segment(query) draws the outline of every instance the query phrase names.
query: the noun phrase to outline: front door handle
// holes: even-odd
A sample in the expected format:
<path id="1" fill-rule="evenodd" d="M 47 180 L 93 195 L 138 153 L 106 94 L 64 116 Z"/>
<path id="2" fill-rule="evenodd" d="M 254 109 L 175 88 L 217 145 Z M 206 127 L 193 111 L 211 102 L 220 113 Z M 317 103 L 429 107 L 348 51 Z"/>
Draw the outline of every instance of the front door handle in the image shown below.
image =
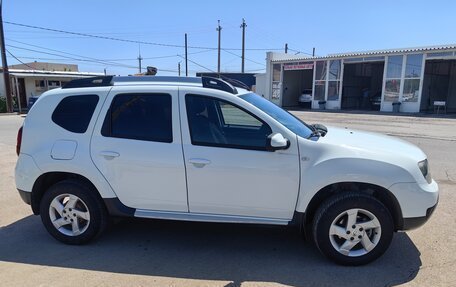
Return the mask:
<path id="1" fill-rule="evenodd" d="M 201 168 L 211 163 L 211 161 L 206 159 L 198 158 L 191 158 L 190 160 L 189 158 L 189 163 L 193 164 L 195 167 L 200 168 Z"/>
<path id="2" fill-rule="evenodd" d="M 116 157 L 118 157 L 121 155 L 117 152 L 111 151 L 102 151 L 101 150 L 100 155 L 108 159 L 112 159 Z"/>

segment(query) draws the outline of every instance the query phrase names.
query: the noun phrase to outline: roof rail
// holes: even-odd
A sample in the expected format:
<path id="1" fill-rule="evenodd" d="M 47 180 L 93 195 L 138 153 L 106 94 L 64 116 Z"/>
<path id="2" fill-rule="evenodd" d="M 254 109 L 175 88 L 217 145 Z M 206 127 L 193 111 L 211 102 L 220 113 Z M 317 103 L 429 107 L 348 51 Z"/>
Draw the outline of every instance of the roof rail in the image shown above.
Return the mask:
<path id="1" fill-rule="evenodd" d="M 225 91 L 233 94 L 237 94 L 238 92 L 236 88 L 233 85 L 226 81 L 218 78 L 208 77 L 204 76 L 200 78 L 194 77 L 161 77 L 163 76 L 155 77 L 143 76 L 139 77 L 133 76 L 124 77 L 108 76 L 96 76 L 98 77 L 83 78 L 70 81 L 66 85 L 61 88 L 65 89 L 74 88 L 93 87 L 112 86 L 116 83 L 137 82 L 171 82 L 193 84 L 202 84 L 203 87 Z M 240 83 L 235 83 L 238 85 Z"/>
<path id="2" fill-rule="evenodd" d="M 237 94 L 238 92 L 236 88 L 228 82 L 218 78 L 202 76 L 204 77 L 201 78 L 202 80 L 203 87 L 209 88 L 216 89 L 228 92 L 233 94 Z"/>
<path id="3" fill-rule="evenodd" d="M 201 78 L 191 77 L 168 76 L 149 76 L 145 75 L 147 76 L 115 76 L 113 79 L 113 83 L 117 83 L 140 82 L 156 82 L 160 83 L 163 82 L 167 82 L 171 83 L 173 82 L 178 83 L 201 84 Z"/>
<path id="4" fill-rule="evenodd" d="M 96 76 L 98 77 L 93 77 L 77 79 L 71 81 L 66 84 L 61 88 L 65 89 L 72 88 L 93 87 L 109 86 L 113 85 L 112 80 L 114 76 Z"/>
<path id="5" fill-rule="evenodd" d="M 250 87 L 246 85 L 246 84 L 239 80 L 231 78 L 227 78 L 225 75 L 222 79 L 227 82 L 234 86 L 235 87 L 237 87 L 250 91 Z"/>

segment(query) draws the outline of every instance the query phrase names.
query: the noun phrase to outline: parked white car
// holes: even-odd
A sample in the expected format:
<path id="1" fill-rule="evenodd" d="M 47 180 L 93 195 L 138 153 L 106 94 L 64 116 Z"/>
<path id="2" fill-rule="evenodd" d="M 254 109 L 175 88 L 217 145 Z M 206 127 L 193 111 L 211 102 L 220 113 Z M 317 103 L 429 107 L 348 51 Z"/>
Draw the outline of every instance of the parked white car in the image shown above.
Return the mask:
<path id="1" fill-rule="evenodd" d="M 16 184 L 22 198 L 41 219 L 48 232 L 57 239 L 68 244 L 84 244 L 102 233 L 108 222 L 108 216 L 125 216 L 160 219 L 261 224 L 297 225 L 311 238 L 322 253 L 339 264 L 358 265 L 367 263 L 381 256 L 390 244 L 394 231 L 411 229 L 422 225 L 431 215 L 438 201 L 438 187 L 430 175 L 426 155 L 416 146 L 392 137 L 342 128 L 308 125 L 260 96 L 243 89 L 238 89 L 219 79 L 204 78 L 144 77 L 115 77 L 107 76 L 72 81 L 62 88 L 46 92 L 34 104 L 18 134 Z"/>

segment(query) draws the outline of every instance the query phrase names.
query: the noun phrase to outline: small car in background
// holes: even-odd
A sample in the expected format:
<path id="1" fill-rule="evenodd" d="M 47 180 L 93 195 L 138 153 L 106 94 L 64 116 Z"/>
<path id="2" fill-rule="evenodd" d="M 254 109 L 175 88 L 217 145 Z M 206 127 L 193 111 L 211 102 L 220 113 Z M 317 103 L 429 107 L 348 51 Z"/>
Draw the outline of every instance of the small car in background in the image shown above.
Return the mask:
<path id="1" fill-rule="evenodd" d="M 300 106 L 304 108 L 311 108 L 312 96 L 312 90 L 310 89 L 305 89 L 299 97 L 298 101 Z"/>

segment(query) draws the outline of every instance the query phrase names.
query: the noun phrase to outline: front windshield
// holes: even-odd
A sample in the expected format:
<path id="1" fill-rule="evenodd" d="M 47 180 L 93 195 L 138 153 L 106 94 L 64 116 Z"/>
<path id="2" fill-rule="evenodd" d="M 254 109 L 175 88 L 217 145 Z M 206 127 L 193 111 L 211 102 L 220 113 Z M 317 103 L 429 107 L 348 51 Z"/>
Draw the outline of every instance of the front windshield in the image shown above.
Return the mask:
<path id="1" fill-rule="evenodd" d="M 312 131 L 305 123 L 288 112 L 284 110 L 268 100 L 254 93 L 250 93 L 238 96 L 261 110 L 279 122 L 293 132 L 299 136 L 304 138 L 308 138 L 312 133 Z"/>

